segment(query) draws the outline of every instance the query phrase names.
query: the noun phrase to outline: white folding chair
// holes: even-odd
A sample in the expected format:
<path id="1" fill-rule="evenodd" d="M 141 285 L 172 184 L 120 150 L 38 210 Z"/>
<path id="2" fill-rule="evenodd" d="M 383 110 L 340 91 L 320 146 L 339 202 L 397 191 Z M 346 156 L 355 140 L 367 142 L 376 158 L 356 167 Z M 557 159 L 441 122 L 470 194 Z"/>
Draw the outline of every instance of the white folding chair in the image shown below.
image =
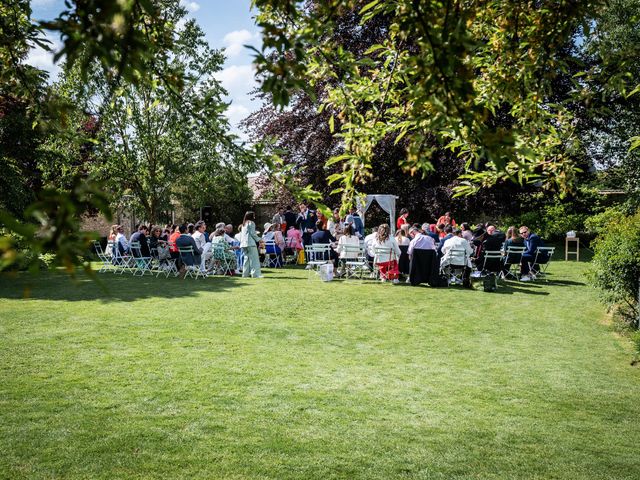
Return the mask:
<path id="1" fill-rule="evenodd" d="M 341 260 L 344 270 L 344 275 L 346 279 L 357 278 L 362 279 L 365 274 L 369 275 L 371 271 L 367 260 L 364 247 L 346 244 L 342 246 L 345 258 Z"/>
<path id="2" fill-rule="evenodd" d="M 282 268 L 282 251 L 280 254 L 276 253 L 276 249 L 277 245 L 274 240 L 267 240 L 264 244 L 265 253 L 264 260 L 261 267 L 269 268 L 271 265 L 273 260 L 275 259 L 275 268 Z"/>
<path id="3" fill-rule="evenodd" d="M 131 271 L 132 267 L 133 257 L 127 253 L 123 254 L 121 253 L 117 244 L 114 244 L 113 253 L 114 274 L 118 274 L 122 275 L 127 270 Z"/>
<path id="4" fill-rule="evenodd" d="M 482 278 L 490 275 L 494 275 L 496 290 L 498 286 L 498 277 L 502 271 L 503 266 L 502 259 L 503 261 L 503 256 L 501 251 L 485 251 L 483 255 L 483 260 L 480 271 Z"/>
<path id="5" fill-rule="evenodd" d="M 204 278 L 208 275 L 200 269 L 200 264 L 196 262 L 193 247 L 189 246 L 187 247 L 178 247 L 179 254 L 186 271 L 184 278 L 189 276 L 195 279 L 202 277 Z M 190 258 L 192 260 L 185 261 Z M 191 264 L 187 263 L 191 261 Z"/>
<path id="6" fill-rule="evenodd" d="M 506 280 L 509 276 L 516 280 L 520 280 L 520 267 L 522 259 L 522 256 L 526 249 L 526 247 L 509 246 L 506 251 L 503 259 L 504 265 L 504 272 L 501 277 Z"/>
<path id="7" fill-rule="evenodd" d="M 395 253 L 391 247 L 374 247 L 374 262 L 373 260 L 375 278 L 383 279 L 380 271 L 379 264 L 384 262 L 380 262 L 380 258 L 388 258 L 390 262 L 395 259 Z"/>
<path id="8" fill-rule="evenodd" d="M 206 271 L 214 274 L 229 275 L 233 272 L 232 263 L 227 257 L 227 249 L 225 245 L 221 243 L 213 243 L 211 249 L 211 254 L 210 263 Z"/>
<path id="9" fill-rule="evenodd" d="M 447 262 L 441 266 L 441 273 L 449 278 L 449 284 L 463 284 L 463 278 L 464 270 L 467 265 L 467 252 L 463 249 L 452 249 L 448 251 Z"/>
<path id="10" fill-rule="evenodd" d="M 93 241 L 94 250 L 99 259 L 102 264 L 98 272 L 103 273 L 109 271 L 113 266 L 111 262 L 111 256 L 106 254 L 101 245 L 99 241 Z"/>
<path id="11" fill-rule="evenodd" d="M 555 251 L 555 247 L 538 247 L 535 258 L 534 257 L 534 262 L 529 264 L 530 270 L 530 275 L 535 279 L 539 278 L 547 281 L 546 272 L 551 261 L 551 259 Z"/>
<path id="12" fill-rule="evenodd" d="M 131 253 L 133 258 L 131 264 L 134 276 L 138 275 L 143 276 L 147 273 L 151 275 L 153 274 L 152 269 L 152 258 L 149 256 L 143 256 L 140 242 L 131 242 L 130 247 Z"/>
<path id="13" fill-rule="evenodd" d="M 307 260 L 307 269 L 315 273 L 319 274 L 319 270 L 320 266 L 329 263 L 330 259 L 330 244 L 313 244 L 305 246 L 305 252 Z"/>

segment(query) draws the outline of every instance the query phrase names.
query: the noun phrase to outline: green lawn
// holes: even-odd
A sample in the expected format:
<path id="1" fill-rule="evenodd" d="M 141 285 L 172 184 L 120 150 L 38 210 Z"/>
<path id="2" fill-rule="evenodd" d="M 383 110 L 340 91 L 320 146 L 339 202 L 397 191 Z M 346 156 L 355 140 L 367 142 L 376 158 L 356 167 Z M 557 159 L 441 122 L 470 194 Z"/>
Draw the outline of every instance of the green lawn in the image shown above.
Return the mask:
<path id="1" fill-rule="evenodd" d="M 631 348 L 604 324 L 605 314 L 583 276 L 585 264 L 555 262 L 549 284 L 509 284 L 497 293 L 371 283 L 308 280 L 304 269 L 267 270 L 265 279 L 216 278 L 192 280 L 119 277 L 101 274 L 102 286 L 81 277 L 76 283 L 61 275 L 0 277 L 0 478 L 32 478 L 131 478 L 414 479 L 640 479 L 640 370 L 630 366 Z M 30 299 L 21 298 L 29 285 Z"/>

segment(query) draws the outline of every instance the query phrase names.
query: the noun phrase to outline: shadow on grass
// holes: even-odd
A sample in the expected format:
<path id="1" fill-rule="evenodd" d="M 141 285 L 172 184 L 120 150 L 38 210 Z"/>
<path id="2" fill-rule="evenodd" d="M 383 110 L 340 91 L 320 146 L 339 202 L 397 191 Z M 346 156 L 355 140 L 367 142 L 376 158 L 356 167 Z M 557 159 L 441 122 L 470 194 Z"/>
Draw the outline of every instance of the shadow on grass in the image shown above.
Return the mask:
<path id="1" fill-rule="evenodd" d="M 81 273 L 74 278 L 59 272 L 47 272 L 34 276 L 25 273 L 15 274 L 4 274 L 0 276 L 0 298 L 72 301 L 86 301 L 99 300 L 103 302 L 132 302 L 140 299 L 155 298 L 178 298 L 195 296 L 200 292 L 224 292 L 242 285 L 244 281 L 239 277 L 228 277 L 218 276 L 198 279 L 188 278 L 184 279 L 173 277 L 166 278 L 162 275 L 158 278 L 149 276 L 137 277 L 131 275 L 97 274 L 91 276 Z"/>

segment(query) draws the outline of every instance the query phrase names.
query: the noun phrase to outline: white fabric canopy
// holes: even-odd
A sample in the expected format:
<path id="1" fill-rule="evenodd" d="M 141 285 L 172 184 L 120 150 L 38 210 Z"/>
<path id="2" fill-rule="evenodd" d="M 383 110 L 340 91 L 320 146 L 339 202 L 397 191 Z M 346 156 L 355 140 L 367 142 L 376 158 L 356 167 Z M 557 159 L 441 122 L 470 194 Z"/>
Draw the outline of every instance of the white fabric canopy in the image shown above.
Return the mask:
<path id="1" fill-rule="evenodd" d="M 398 197 L 394 195 L 382 194 L 376 194 L 372 195 L 365 195 L 364 204 L 361 198 L 356 200 L 356 208 L 364 224 L 365 224 L 365 214 L 373 202 L 375 200 L 385 212 L 389 213 L 391 232 L 395 232 L 396 201 Z"/>

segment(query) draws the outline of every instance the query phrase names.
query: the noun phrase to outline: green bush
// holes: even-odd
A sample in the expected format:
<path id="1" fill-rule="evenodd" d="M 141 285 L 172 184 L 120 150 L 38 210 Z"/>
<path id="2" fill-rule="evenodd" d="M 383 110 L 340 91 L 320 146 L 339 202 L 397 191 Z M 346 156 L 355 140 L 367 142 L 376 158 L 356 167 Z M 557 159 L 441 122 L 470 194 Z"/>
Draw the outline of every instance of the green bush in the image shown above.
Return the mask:
<path id="1" fill-rule="evenodd" d="M 570 204 L 552 204 L 544 206 L 538 211 L 527 212 L 518 216 L 504 218 L 501 223 L 503 228 L 507 228 L 512 225 L 518 227 L 525 224 L 532 231 L 536 233 L 545 239 L 552 239 L 563 238 L 569 230 L 579 231 L 583 230 L 585 219 L 589 217 L 587 214 L 571 212 L 572 208 Z"/>
<path id="2" fill-rule="evenodd" d="M 0 251 L 5 252 L 0 260 L 0 271 L 5 270 L 31 271 L 44 270 L 48 269 L 54 262 L 55 258 L 55 254 L 51 253 L 39 254 L 30 249 L 24 238 L 20 235 L 5 229 L 0 229 Z"/>
<path id="3" fill-rule="evenodd" d="M 615 205 L 601 212 L 591 216 L 585 219 L 584 224 L 585 230 L 590 233 L 599 234 L 605 230 L 609 223 L 613 220 L 630 214 L 631 213 L 625 205 Z"/>
<path id="4" fill-rule="evenodd" d="M 589 275 L 592 283 L 600 290 L 600 296 L 608 307 L 615 310 L 629 325 L 638 327 L 638 295 L 640 284 L 640 211 L 630 216 L 613 216 L 603 229 L 594 242 L 594 255 Z"/>

